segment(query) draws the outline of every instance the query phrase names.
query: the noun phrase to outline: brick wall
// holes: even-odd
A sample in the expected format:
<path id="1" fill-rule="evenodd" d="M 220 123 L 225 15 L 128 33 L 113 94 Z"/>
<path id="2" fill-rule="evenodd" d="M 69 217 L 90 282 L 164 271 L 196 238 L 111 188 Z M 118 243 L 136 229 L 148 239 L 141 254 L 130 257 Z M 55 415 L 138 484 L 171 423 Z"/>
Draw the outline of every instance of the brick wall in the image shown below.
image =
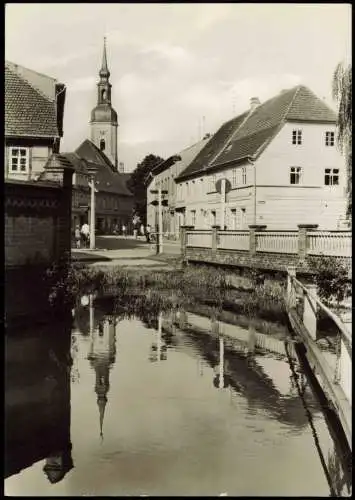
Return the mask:
<path id="1" fill-rule="evenodd" d="M 69 184 L 69 176 L 60 184 L 45 182 L 35 182 L 5 181 L 5 308 L 6 320 L 8 324 L 20 318 L 37 317 L 41 314 L 50 310 L 48 299 L 49 291 L 48 284 L 45 280 L 46 270 L 62 257 L 70 250 L 71 200 L 71 171 Z"/>

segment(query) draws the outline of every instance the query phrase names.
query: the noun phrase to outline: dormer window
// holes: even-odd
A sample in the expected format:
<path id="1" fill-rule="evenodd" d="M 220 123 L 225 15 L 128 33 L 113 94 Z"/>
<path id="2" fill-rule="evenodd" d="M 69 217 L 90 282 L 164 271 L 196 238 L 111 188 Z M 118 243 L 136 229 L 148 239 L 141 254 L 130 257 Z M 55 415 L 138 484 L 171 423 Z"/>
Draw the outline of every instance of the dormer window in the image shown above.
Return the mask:
<path id="1" fill-rule="evenodd" d="M 298 130 L 300 129 L 296 130 L 293 130 L 292 133 L 292 144 L 295 145 L 301 145 L 302 143 L 302 130 Z"/>
<path id="2" fill-rule="evenodd" d="M 100 151 L 104 151 L 105 149 L 105 141 L 106 140 L 102 139 L 100 141 Z"/>
<path id="3" fill-rule="evenodd" d="M 326 131 L 325 136 L 325 145 L 328 146 L 334 146 L 335 135 L 333 131 Z"/>

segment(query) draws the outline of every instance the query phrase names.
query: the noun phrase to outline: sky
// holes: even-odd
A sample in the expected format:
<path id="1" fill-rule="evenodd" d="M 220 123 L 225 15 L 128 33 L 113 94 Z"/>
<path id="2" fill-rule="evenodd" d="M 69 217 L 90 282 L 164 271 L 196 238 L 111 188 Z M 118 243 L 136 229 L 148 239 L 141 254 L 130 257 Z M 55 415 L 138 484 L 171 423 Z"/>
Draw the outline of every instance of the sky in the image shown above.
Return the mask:
<path id="1" fill-rule="evenodd" d="M 195 143 L 206 133 L 213 133 L 226 121 L 249 109 L 251 97 L 258 96 L 262 103 L 282 90 L 303 83 L 336 110 L 331 94 L 332 75 L 337 63 L 351 60 L 351 4 L 325 4 L 153 3 L 107 4 L 85 3 L 23 4 L 6 4 L 5 17 L 5 59 L 56 78 L 67 85 L 62 152 L 74 151 L 84 139 L 89 138 L 89 124 L 91 109 L 96 106 L 98 74 L 101 64 L 104 35 L 107 39 L 107 53 L 112 86 L 112 104 L 118 114 L 118 157 L 124 162 L 126 171 L 132 171 L 147 154 L 156 154 L 165 158 Z"/>

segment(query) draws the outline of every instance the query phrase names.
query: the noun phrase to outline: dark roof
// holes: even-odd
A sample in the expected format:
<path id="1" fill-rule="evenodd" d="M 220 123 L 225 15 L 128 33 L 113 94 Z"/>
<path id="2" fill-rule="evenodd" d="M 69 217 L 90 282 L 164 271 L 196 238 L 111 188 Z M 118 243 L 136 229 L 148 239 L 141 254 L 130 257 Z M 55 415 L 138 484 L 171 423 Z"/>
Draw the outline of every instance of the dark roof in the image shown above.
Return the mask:
<path id="1" fill-rule="evenodd" d="M 102 191 L 114 193 L 126 196 L 133 196 L 126 185 L 128 174 L 122 174 L 116 171 L 112 164 L 105 154 L 101 151 L 89 140 L 85 140 L 76 150 L 75 153 L 78 157 L 84 159 L 90 167 L 90 165 L 97 167 L 96 181 L 96 185 L 99 191 Z"/>
<path id="2" fill-rule="evenodd" d="M 211 137 L 207 143 L 199 153 L 181 174 L 175 179 L 178 181 L 195 174 L 204 169 L 214 158 L 225 144 L 230 135 L 240 126 L 247 115 L 245 112 L 244 114 L 233 119 L 223 124 L 217 132 Z"/>
<path id="3" fill-rule="evenodd" d="M 157 175 L 171 167 L 172 165 L 176 165 L 176 171 L 179 173 L 183 171 L 185 167 L 191 165 L 191 163 L 205 146 L 209 139 L 207 137 L 188 147 L 176 154 L 170 157 L 163 161 L 159 164 L 152 170 L 152 174 Z"/>
<path id="4" fill-rule="evenodd" d="M 73 167 L 76 173 L 88 174 L 87 165 L 86 161 L 82 158 L 76 153 L 72 153 L 62 153 L 62 157 L 63 156 L 69 160 Z"/>
<path id="5" fill-rule="evenodd" d="M 5 136 L 53 137 L 59 137 L 59 132 L 57 127 L 56 102 L 45 95 L 39 90 L 5 64 Z"/>
<path id="6" fill-rule="evenodd" d="M 310 90 L 306 87 L 300 85 L 291 89 L 284 91 L 260 105 L 252 111 L 247 112 L 222 125 L 222 126 L 192 163 L 182 173 L 177 180 L 183 179 L 207 169 L 211 169 L 229 162 L 236 162 L 251 158 L 256 158 L 276 135 L 285 122 L 290 121 L 330 123 L 336 123 L 336 113 L 330 108 Z"/>

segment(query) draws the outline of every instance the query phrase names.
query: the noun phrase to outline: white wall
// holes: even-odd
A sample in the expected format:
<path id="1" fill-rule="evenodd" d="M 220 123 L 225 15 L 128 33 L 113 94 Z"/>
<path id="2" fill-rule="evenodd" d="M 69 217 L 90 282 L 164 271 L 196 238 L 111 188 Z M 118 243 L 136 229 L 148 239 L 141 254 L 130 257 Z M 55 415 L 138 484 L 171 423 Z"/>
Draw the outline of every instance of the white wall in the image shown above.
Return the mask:
<path id="1" fill-rule="evenodd" d="M 101 122 L 95 123 L 95 122 L 90 124 L 91 136 L 91 141 L 95 144 L 98 149 L 100 149 L 100 140 L 103 139 L 105 140 L 105 147 L 104 154 L 109 158 L 113 165 L 117 168 L 117 125 L 114 125 L 109 122 Z"/>
<path id="2" fill-rule="evenodd" d="M 304 223 L 319 224 L 319 229 L 338 229 L 339 220 L 345 215 L 346 203 L 345 188 L 346 184 L 345 161 L 336 146 L 325 146 L 325 131 L 332 131 L 336 134 L 335 124 L 299 124 L 287 123 L 262 154 L 255 164 L 257 185 L 256 222 L 262 224 L 267 224 L 268 229 L 297 229 L 297 224 Z M 339 169 L 339 186 L 324 186 L 324 172 L 325 168 L 334 168 Z M 290 170 L 292 166 L 302 167 L 302 179 L 299 185 L 290 185 Z M 302 145 L 292 145 L 292 132 L 295 128 L 302 130 Z"/>

